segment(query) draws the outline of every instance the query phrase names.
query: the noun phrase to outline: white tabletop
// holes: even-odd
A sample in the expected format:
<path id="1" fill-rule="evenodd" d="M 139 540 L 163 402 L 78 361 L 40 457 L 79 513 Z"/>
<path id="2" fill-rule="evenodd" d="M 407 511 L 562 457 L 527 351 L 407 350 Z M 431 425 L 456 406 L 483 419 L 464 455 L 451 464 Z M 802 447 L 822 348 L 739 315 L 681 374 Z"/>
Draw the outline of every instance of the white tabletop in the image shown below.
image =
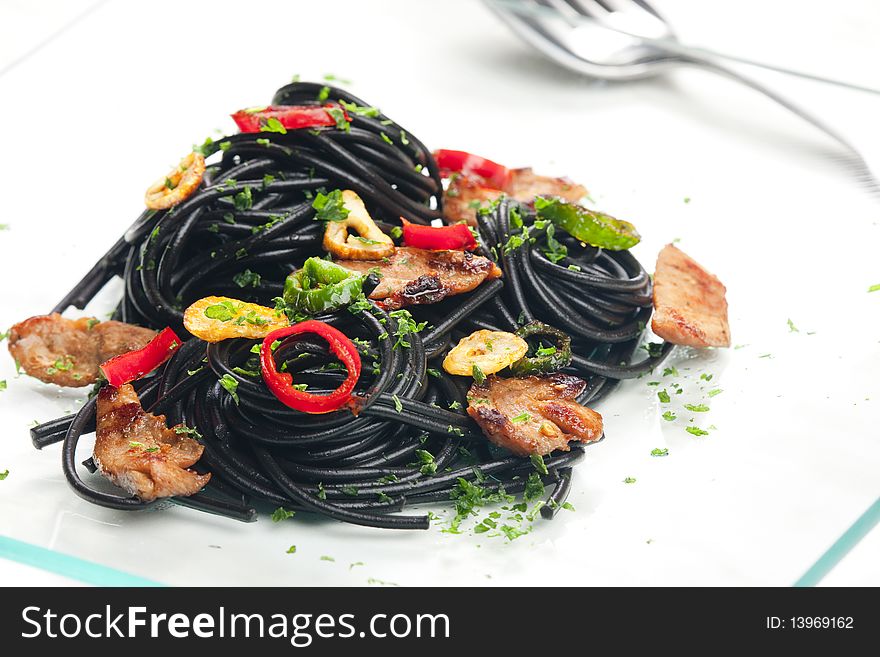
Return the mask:
<path id="1" fill-rule="evenodd" d="M 599 207 L 635 223 L 644 237 L 634 252 L 650 270 L 661 245 L 673 240 L 720 276 L 728 288 L 735 350 L 673 356 L 686 392 L 676 406 L 705 397 L 704 373 L 723 389 L 700 425 L 718 427 L 701 439 L 684 432 L 687 420 L 666 423 L 650 377 L 630 382 L 600 406 L 608 437 L 577 467 L 571 501 L 577 508 L 514 542 L 432 531 L 403 535 L 310 520 L 242 525 L 180 509 L 134 516 L 93 507 L 76 498 L 63 481 L 58 446 L 37 453 L 29 444 L 28 426 L 77 408 L 84 395 L 16 377 L 10 358 L 0 358 L 0 425 L 0 469 L 11 473 L 0 485 L 1 533 L 10 538 L 166 584 L 519 584 L 793 585 L 880 495 L 880 436 L 876 424 L 880 399 L 880 294 L 866 291 L 880 280 L 876 254 L 880 204 L 864 195 L 834 160 L 835 146 L 763 97 L 708 73 L 683 69 L 661 79 L 613 85 L 588 81 L 556 67 L 519 42 L 478 3 L 465 0 L 307 3 L 14 1 L 0 2 L 0 178 L 4 183 L 0 238 L 0 328 L 51 307 L 135 219 L 146 186 L 196 142 L 218 130 L 233 131 L 229 112 L 265 102 L 295 74 L 314 80 L 329 72 L 352 81 L 351 90 L 381 108 L 432 147 L 462 148 L 511 165 L 568 175 L 588 186 Z M 880 6 L 869 0 L 827 2 L 656 0 L 686 41 L 878 87 Z M 764 75 L 762 79 L 838 121 L 865 146 L 875 143 L 878 97 Z M 821 583 L 828 585 L 880 585 L 880 530 L 874 529 Z M 0 558 L 0 582 L 29 586 L 75 580 Z M 650 457 L 654 447 L 669 448 L 668 458 Z M 113 290 L 94 309 L 105 313 Z"/>

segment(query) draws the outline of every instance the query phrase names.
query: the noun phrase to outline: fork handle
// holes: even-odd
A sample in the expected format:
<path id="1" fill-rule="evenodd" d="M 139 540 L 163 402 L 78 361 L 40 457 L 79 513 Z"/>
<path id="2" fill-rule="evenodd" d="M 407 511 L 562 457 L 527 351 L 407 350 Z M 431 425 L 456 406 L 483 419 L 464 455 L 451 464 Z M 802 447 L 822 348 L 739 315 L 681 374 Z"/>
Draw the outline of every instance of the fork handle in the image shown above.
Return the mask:
<path id="1" fill-rule="evenodd" d="M 855 167 L 865 183 L 876 193 L 880 193 L 880 181 L 860 151 L 853 145 L 851 141 L 826 122 L 761 83 L 734 70 L 711 60 L 694 57 L 688 57 L 684 60 L 689 64 L 727 77 L 763 94 L 830 137 L 843 147 L 847 152 Z"/>

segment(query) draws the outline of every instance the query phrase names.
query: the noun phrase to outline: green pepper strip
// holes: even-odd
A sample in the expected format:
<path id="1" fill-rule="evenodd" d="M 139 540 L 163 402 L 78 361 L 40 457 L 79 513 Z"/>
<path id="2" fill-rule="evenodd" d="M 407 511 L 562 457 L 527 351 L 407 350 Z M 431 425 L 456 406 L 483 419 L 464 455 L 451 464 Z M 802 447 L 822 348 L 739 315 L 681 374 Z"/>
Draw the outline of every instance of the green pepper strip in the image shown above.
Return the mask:
<path id="1" fill-rule="evenodd" d="M 283 299 L 288 305 L 294 307 L 297 311 L 312 315 L 317 313 L 335 310 L 350 304 L 361 296 L 365 276 L 359 275 L 330 261 L 315 257 L 311 257 L 306 260 L 302 268 L 288 276 L 284 284 Z"/>
<path id="2" fill-rule="evenodd" d="M 534 202 L 538 218 L 548 220 L 582 242 L 613 251 L 626 250 L 640 242 L 641 238 L 634 226 L 630 223 L 600 212 L 584 208 L 557 198 L 539 197 Z"/>
<path id="3" fill-rule="evenodd" d="M 554 352 L 548 354 L 532 356 L 527 355 L 510 365 L 509 369 L 516 376 L 526 376 L 536 374 L 546 374 L 555 372 L 569 365 L 572 359 L 571 338 L 562 331 L 539 321 L 533 321 L 517 329 L 516 335 L 524 339 L 535 336 L 548 336 L 556 343 Z"/>

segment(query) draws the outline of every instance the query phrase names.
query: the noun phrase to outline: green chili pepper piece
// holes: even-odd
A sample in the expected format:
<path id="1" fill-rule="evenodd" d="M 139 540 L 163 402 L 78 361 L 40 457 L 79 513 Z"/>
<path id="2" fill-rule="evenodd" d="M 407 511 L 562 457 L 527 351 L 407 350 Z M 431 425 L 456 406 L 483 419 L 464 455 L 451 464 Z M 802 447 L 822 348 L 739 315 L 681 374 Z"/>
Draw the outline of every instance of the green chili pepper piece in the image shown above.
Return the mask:
<path id="1" fill-rule="evenodd" d="M 509 366 L 510 371 L 516 376 L 524 376 L 556 372 L 570 364 L 572 356 L 571 345 L 571 338 L 562 331 L 539 321 L 533 321 L 517 329 L 516 335 L 524 339 L 535 336 L 547 336 L 555 343 L 555 347 L 535 350 L 535 355 L 527 355 Z"/>
<path id="2" fill-rule="evenodd" d="M 361 296 L 365 277 L 344 268 L 330 261 L 315 257 L 311 257 L 306 260 L 302 268 L 289 275 L 285 282 L 283 296 L 285 303 L 306 314 L 313 314 L 335 310 L 349 305 Z"/>
<path id="3" fill-rule="evenodd" d="M 593 246 L 615 251 L 628 249 L 637 244 L 642 238 L 631 223 L 617 219 L 601 212 L 590 210 L 557 198 L 552 198 L 537 196 L 534 202 L 538 218 L 550 221 L 556 226 L 564 230 L 577 239 Z"/>

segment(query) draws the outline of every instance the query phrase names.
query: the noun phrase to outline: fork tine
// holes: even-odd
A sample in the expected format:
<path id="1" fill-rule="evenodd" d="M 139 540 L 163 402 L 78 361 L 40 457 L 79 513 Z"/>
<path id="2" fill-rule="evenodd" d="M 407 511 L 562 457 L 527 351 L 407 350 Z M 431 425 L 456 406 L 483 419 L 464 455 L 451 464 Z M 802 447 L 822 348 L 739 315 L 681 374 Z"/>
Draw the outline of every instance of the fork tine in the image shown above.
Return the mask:
<path id="1" fill-rule="evenodd" d="M 582 15 L 565 0 L 542 0 L 544 1 L 539 3 L 551 10 L 555 10 L 571 27 L 577 27 L 582 17 Z"/>
<path id="2" fill-rule="evenodd" d="M 600 20 L 612 11 L 607 6 L 598 0 L 564 0 L 566 4 L 578 14 L 578 15 Z"/>

